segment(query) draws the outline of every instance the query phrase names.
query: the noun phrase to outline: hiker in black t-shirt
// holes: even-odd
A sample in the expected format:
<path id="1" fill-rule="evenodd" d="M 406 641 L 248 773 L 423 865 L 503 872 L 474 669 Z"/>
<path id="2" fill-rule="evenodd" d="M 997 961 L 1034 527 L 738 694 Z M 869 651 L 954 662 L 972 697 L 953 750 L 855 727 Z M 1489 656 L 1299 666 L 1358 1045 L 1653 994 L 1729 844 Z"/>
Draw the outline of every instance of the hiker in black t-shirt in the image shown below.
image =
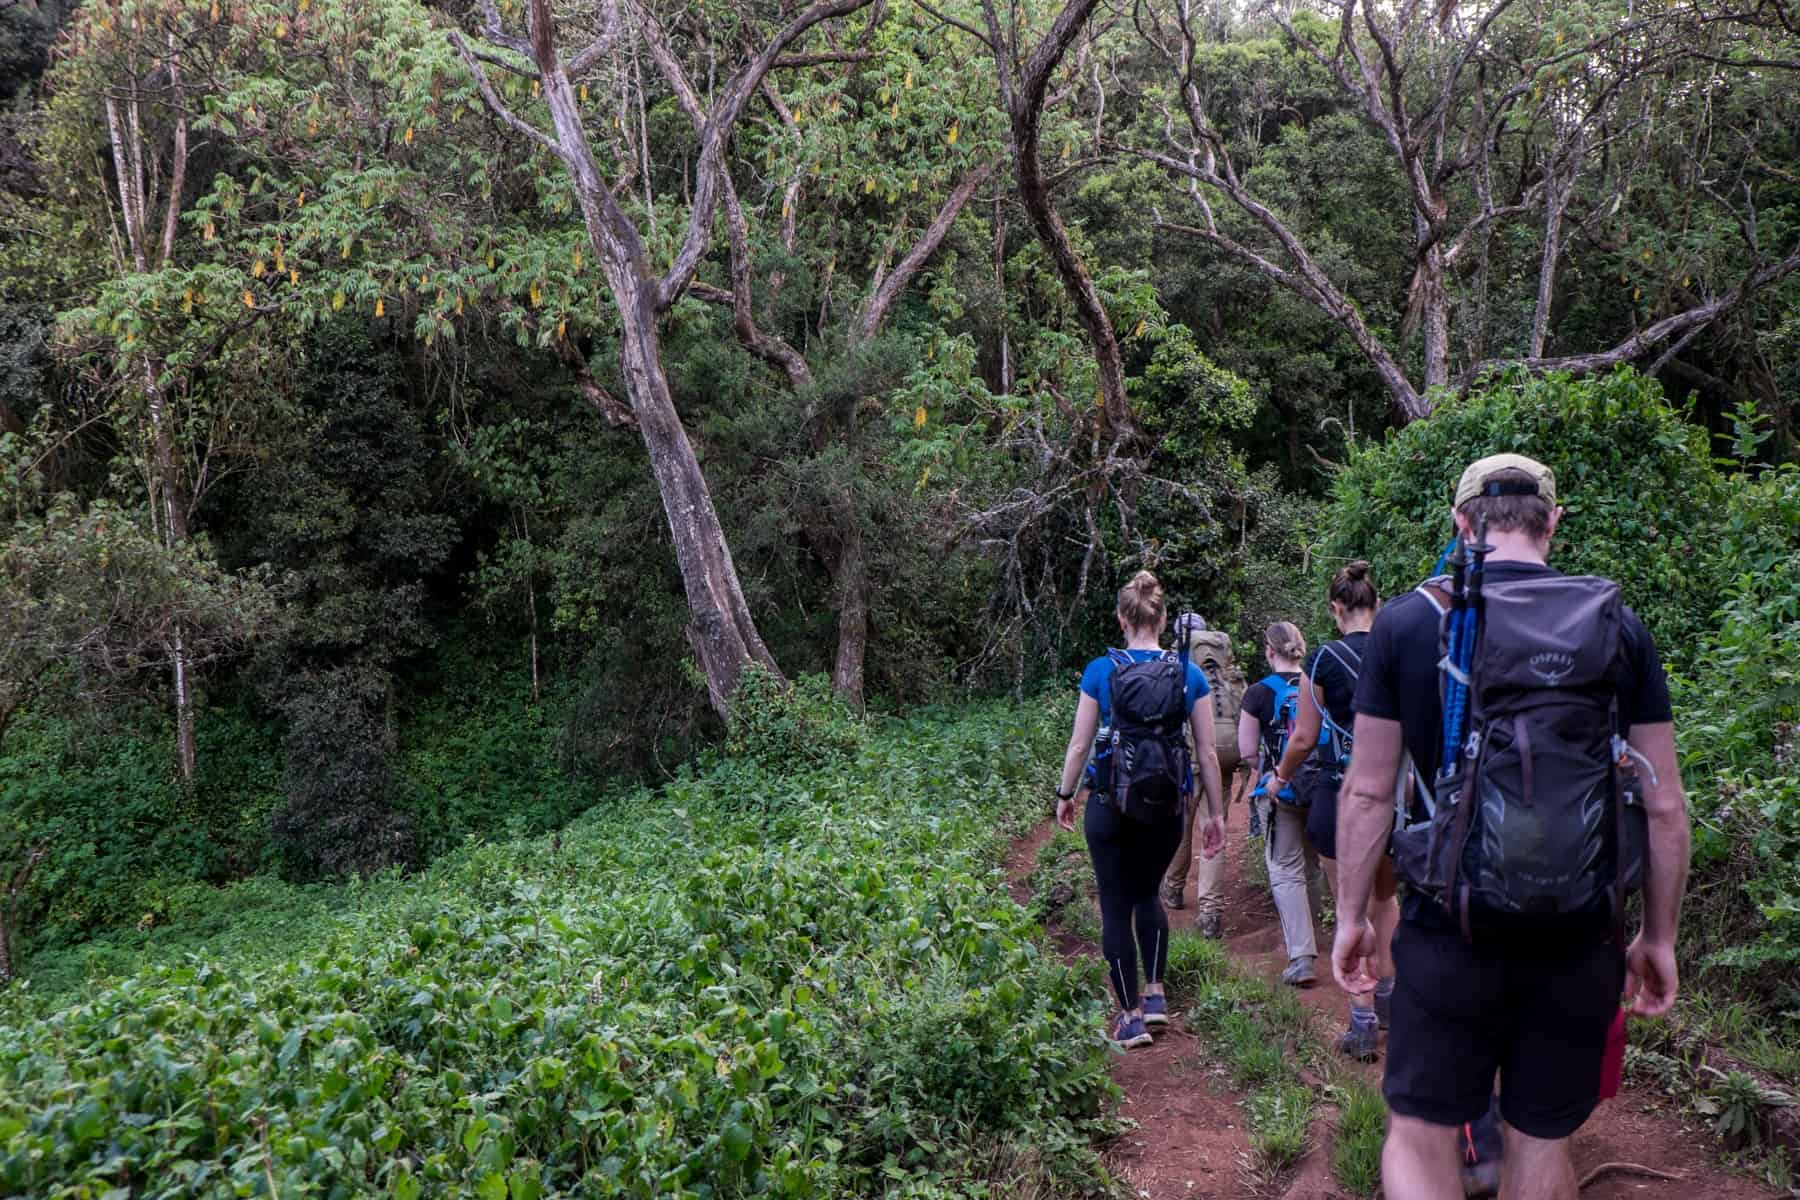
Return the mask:
<path id="1" fill-rule="evenodd" d="M 1380 982 L 1373 993 L 1351 995 L 1348 1028 L 1336 1043 L 1340 1052 L 1362 1061 L 1371 1061 L 1378 1055 L 1378 1034 L 1393 987 L 1393 968 L 1387 950 L 1398 916 L 1392 872 L 1383 872 L 1366 904 L 1348 909 L 1337 881 L 1335 838 L 1339 791 L 1349 757 L 1353 713 L 1352 703 L 1370 629 L 1376 619 L 1380 601 L 1365 560 L 1350 562 L 1334 576 L 1328 594 L 1330 608 L 1341 637 L 1318 647 L 1306 661 L 1298 693 L 1299 704 L 1295 728 L 1276 772 L 1278 788 L 1291 780 L 1307 812 L 1306 833 L 1323 860 L 1332 883 L 1339 925 L 1371 920 L 1375 931 L 1374 971 Z"/>
<path id="2" fill-rule="evenodd" d="M 1501 1113 L 1508 1128 L 1504 1170 L 1510 1194 L 1574 1200 L 1577 1187 L 1565 1140 L 1592 1114 L 1598 1095 L 1606 1036 L 1624 991 L 1638 1014 L 1657 1016 L 1669 1010 L 1678 989 L 1674 947 L 1690 839 L 1666 685 L 1655 646 L 1638 618 L 1621 608 L 1611 678 L 1616 696 L 1615 751 L 1642 758 L 1631 794 L 1642 799 L 1647 850 L 1642 930 L 1622 951 L 1612 905 L 1551 918 L 1516 913 L 1486 918 L 1470 914 L 1465 880 L 1460 921 L 1427 892 L 1408 889 L 1392 953 L 1398 970 L 1384 1087 L 1392 1118 L 1383 1158 L 1385 1193 L 1391 1200 L 1435 1200 L 1459 1194 L 1458 1128 L 1484 1113 L 1499 1072 Z M 1423 589 L 1388 603 L 1372 628 L 1355 697 L 1355 754 L 1342 794 L 1338 833 L 1341 915 L 1332 959 L 1339 983 L 1352 992 L 1373 989 L 1368 963 L 1379 948 L 1371 925 L 1343 917 L 1367 898 L 1389 845 L 1402 766 L 1414 788 L 1435 782 L 1447 734 L 1440 702 L 1440 594 Z M 1455 523 L 1466 544 L 1485 526 L 1485 587 L 1562 578 L 1545 563 L 1561 515 L 1550 470 L 1519 455 L 1502 455 L 1471 465 L 1456 490 Z M 1546 657 L 1543 687 L 1556 687 L 1556 664 Z M 1606 799 L 1608 809 L 1621 802 L 1621 782 Z M 1545 612 L 1546 627 L 1565 614 Z M 1434 787 L 1438 802 L 1451 793 Z"/>

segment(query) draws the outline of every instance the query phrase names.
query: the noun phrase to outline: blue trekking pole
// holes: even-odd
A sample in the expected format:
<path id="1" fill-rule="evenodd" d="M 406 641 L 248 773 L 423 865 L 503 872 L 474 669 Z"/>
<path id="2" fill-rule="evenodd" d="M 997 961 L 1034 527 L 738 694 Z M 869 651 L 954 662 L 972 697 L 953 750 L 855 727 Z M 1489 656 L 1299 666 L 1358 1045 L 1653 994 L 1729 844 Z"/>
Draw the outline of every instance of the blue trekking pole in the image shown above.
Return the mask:
<path id="1" fill-rule="evenodd" d="M 1443 755 L 1439 772 L 1441 777 L 1455 772 L 1465 735 L 1473 658 L 1479 633 L 1482 583 L 1486 556 L 1491 549 L 1485 540 L 1486 520 L 1475 530 L 1473 544 L 1459 544 L 1452 556 L 1454 566 L 1452 604 L 1445 666 L 1448 679 L 1445 691 Z"/>

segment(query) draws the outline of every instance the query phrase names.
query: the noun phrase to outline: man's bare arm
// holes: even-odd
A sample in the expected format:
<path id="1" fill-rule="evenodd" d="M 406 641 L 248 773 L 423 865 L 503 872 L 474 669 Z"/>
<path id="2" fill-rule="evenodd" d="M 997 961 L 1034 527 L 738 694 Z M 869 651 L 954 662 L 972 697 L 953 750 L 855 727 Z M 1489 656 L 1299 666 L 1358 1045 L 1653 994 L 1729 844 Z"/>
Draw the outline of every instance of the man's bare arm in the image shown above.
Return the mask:
<path id="1" fill-rule="evenodd" d="M 1365 911 L 1378 865 L 1385 854 L 1393 822 L 1392 807 L 1396 780 L 1404 754 L 1403 728 L 1399 722 L 1360 714 L 1355 718 L 1353 753 L 1339 797 L 1337 841 L 1339 881 L 1338 912 L 1359 914 Z"/>
<path id="2" fill-rule="evenodd" d="M 1639 775 L 1648 821 L 1648 857 L 1643 929 L 1645 938 L 1660 945 L 1674 946 L 1688 873 L 1691 848 L 1691 830 L 1677 756 L 1672 722 L 1632 727 L 1630 740 L 1634 748 L 1648 759 L 1655 776 L 1654 782 L 1640 767 Z"/>

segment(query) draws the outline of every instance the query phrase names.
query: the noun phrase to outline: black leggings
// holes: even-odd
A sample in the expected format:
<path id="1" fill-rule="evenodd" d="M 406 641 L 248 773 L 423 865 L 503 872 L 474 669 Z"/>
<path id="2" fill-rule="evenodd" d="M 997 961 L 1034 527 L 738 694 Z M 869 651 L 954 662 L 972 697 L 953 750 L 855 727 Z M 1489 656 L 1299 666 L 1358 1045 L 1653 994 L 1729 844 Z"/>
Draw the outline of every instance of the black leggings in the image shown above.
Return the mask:
<path id="1" fill-rule="evenodd" d="M 1131 1010 L 1139 1006 L 1139 952 L 1148 983 L 1160 983 L 1167 963 L 1169 927 L 1159 892 L 1161 881 L 1181 841 L 1181 828 L 1179 820 L 1154 825 L 1128 819 L 1100 798 L 1090 796 L 1084 815 L 1084 831 L 1096 875 L 1102 918 L 1102 948 L 1112 984 L 1122 1009 Z"/>

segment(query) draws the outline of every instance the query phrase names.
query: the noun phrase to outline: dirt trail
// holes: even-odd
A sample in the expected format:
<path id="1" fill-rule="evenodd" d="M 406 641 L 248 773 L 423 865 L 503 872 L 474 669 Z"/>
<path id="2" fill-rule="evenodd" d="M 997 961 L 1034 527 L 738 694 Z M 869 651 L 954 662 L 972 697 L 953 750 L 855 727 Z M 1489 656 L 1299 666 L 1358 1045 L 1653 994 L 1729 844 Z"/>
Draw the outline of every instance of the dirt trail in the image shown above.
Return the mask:
<path id="1" fill-rule="evenodd" d="M 1318 1144 L 1276 1188 L 1257 1178 L 1238 1095 L 1198 1038 L 1186 1032 L 1177 1012 L 1172 1028 L 1152 1046 L 1119 1057 L 1113 1076 L 1125 1094 L 1121 1112 L 1139 1125 L 1107 1151 L 1108 1166 L 1144 1200 L 1247 1200 L 1275 1195 L 1285 1200 L 1363 1200 L 1341 1190 L 1329 1172 L 1329 1144 Z M 1727 1173 L 1715 1165 L 1710 1136 L 1657 1094 L 1627 1086 L 1617 1098 L 1605 1103 L 1573 1139 L 1578 1177 L 1605 1163 L 1629 1162 L 1681 1177 L 1674 1181 L 1616 1172 L 1600 1177 L 1581 1193 L 1585 1200 L 1778 1200 L 1780 1193 L 1744 1176 Z M 1244 805 L 1234 805 L 1228 824 L 1225 942 L 1234 962 L 1277 980 L 1286 960 L 1273 902 L 1243 867 L 1248 815 Z M 1322 1033 L 1334 1038 L 1344 1025 L 1348 998 L 1332 983 L 1322 954 L 1320 985 L 1300 993 Z M 1030 899 L 1026 882 L 1039 847 L 1053 835 L 1048 821 L 1014 846 L 1006 870 L 1015 899 Z M 1058 928 L 1052 936 L 1064 955 L 1097 953 L 1095 946 Z M 1192 883 L 1186 909 L 1169 913 L 1176 929 L 1193 920 Z M 1380 1064 L 1365 1067 L 1371 1082 L 1379 1083 Z M 1329 930 L 1321 930 L 1320 948 L 1329 948 Z"/>

